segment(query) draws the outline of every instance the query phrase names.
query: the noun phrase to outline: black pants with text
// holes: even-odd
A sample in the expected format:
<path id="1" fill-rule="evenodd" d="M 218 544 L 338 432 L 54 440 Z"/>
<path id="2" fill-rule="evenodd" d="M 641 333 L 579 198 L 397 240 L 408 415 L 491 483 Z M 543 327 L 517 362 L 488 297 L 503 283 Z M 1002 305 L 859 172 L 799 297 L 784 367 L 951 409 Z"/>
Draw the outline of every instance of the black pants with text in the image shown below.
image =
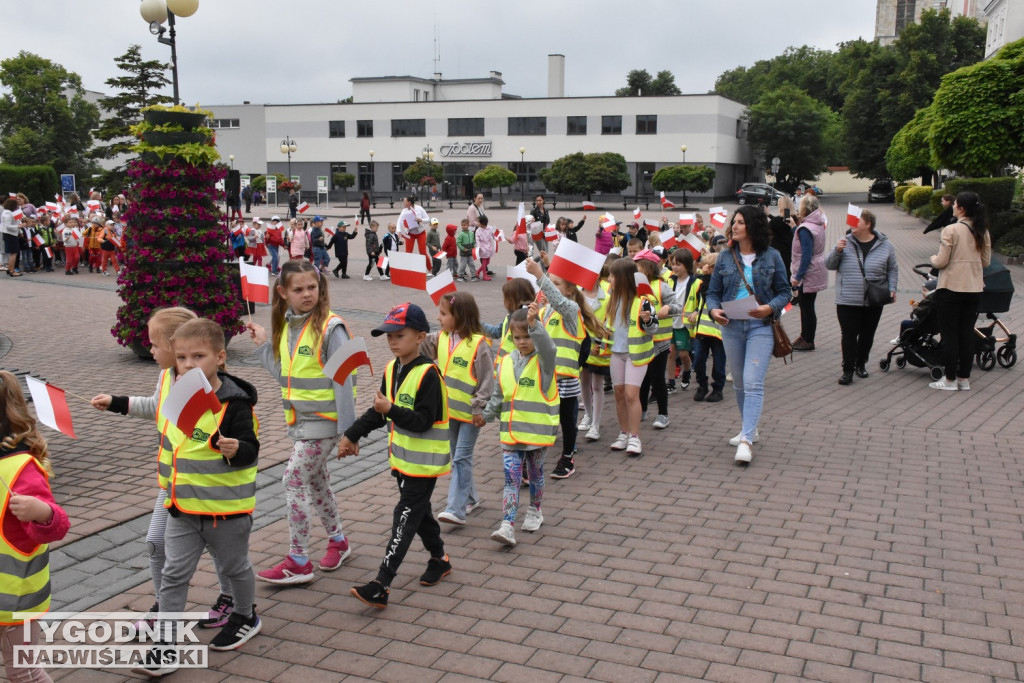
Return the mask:
<path id="1" fill-rule="evenodd" d="M 413 477 L 403 474 L 397 470 L 392 470 L 392 474 L 397 480 L 399 491 L 399 500 L 394 510 L 392 534 L 385 549 L 385 554 L 376 579 L 384 586 L 390 586 L 412 542 L 414 535 L 419 535 L 425 548 L 432 557 L 442 558 L 445 553 L 439 525 L 432 513 L 431 496 L 436 484 L 436 477 Z"/>
<path id="2" fill-rule="evenodd" d="M 844 373 L 852 373 L 857 366 L 866 366 L 882 311 L 882 306 L 865 306 L 837 305 L 837 316 L 841 331 L 842 369 Z"/>

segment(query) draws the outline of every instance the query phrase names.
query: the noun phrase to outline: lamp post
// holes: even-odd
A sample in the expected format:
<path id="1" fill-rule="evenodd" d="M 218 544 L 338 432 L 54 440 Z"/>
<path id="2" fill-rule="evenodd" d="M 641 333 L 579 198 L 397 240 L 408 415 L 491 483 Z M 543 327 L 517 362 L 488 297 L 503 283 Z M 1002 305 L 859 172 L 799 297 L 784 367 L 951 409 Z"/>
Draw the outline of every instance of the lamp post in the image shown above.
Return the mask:
<path id="1" fill-rule="evenodd" d="M 519 149 L 521 156 L 520 175 L 521 193 L 521 202 L 525 202 L 525 181 L 526 173 L 524 159 L 526 149 L 522 145 Z"/>
<path id="2" fill-rule="evenodd" d="M 685 156 L 687 149 L 687 145 L 683 144 L 679 147 L 683 156 L 683 163 L 685 166 Z M 687 203 L 687 196 L 685 186 L 683 192 L 683 207 L 685 210 Z"/>
<path id="3" fill-rule="evenodd" d="M 176 46 L 175 17 L 191 17 L 198 9 L 199 0 L 142 0 L 140 4 L 140 13 L 143 19 L 149 23 L 150 32 L 157 37 L 158 42 L 170 46 L 171 50 L 171 63 L 174 106 L 180 104 Z M 167 28 L 162 25 L 166 20 Z M 164 33 L 169 33 L 168 37 L 164 37 Z"/>
<path id="4" fill-rule="evenodd" d="M 369 175 L 369 179 L 368 186 L 370 197 L 371 203 L 373 198 L 372 191 L 373 193 L 374 179 L 374 171 L 373 158 L 375 154 L 374 150 L 370 149 L 369 154 L 370 160 L 368 169 Z"/>
<path id="5" fill-rule="evenodd" d="M 287 179 L 289 183 L 292 181 L 291 170 L 291 154 L 297 151 L 297 146 L 294 140 L 287 136 L 281 141 L 279 149 L 282 154 L 287 154 L 288 166 L 287 165 L 288 177 Z"/>
<path id="6" fill-rule="evenodd" d="M 233 155 L 229 155 L 230 166 L 233 171 L 233 163 L 235 159 L 235 156 L 232 154 Z"/>

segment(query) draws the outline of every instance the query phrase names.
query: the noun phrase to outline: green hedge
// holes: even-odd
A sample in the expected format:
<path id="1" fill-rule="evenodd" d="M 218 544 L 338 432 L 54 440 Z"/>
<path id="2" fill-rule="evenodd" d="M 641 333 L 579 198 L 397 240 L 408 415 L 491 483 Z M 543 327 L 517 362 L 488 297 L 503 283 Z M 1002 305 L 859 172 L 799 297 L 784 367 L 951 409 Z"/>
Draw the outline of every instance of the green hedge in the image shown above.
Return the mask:
<path id="1" fill-rule="evenodd" d="M 940 189 L 938 190 L 934 190 L 930 199 L 930 208 L 932 215 L 937 216 L 945 209 L 942 205 L 941 199 L 948 191 Z"/>
<path id="2" fill-rule="evenodd" d="M 25 194 L 31 203 L 38 206 L 53 199 L 54 195 L 60 191 L 60 186 L 58 176 L 52 167 L 43 165 L 27 166 L 0 165 L 0 191 L 5 199 L 8 192 L 20 192 Z"/>
<path id="3" fill-rule="evenodd" d="M 923 206 L 927 206 L 931 200 L 933 189 L 931 186 L 921 186 L 919 187 L 911 187 L 906 190 L 903 196 L 904 206 L 911 211 Z"/>
<path id="4" fill-rule="evenodd" d="M 999 243 L 1002 238 L 1012 233 L 1024 233 L 1024 211 L 1016 211 L 1012 210 L 1002 212 L 990 217 L 990 235 L 993 246 Z"/>
<path id="5" fill-rule="evenodd" d="M 904 184 L 896 187 L 895 190 L 895 204 L 898 206 L 902 205 L 904 196 L 908 189 L 915 186 L 914 184 Z"/>
<path id="6" fill-rule="evenodd" d="M 946 191 L 955 195 L 960 192 L 969 191 L 976 192 L 987 209 L 990 217 L 1000 212 L 1009 210 L 1014 196 L 1016 177 L 999 177 L 997 178 L 968 178 L 951 180 L 946 183 Z"/>
<path id="7" fill-rule="evenodd" d="M 1006 234 L 995 243 L 995 250 L 1008 256 L 1019 256 L 1024 255 L 1024 224 Z"/>

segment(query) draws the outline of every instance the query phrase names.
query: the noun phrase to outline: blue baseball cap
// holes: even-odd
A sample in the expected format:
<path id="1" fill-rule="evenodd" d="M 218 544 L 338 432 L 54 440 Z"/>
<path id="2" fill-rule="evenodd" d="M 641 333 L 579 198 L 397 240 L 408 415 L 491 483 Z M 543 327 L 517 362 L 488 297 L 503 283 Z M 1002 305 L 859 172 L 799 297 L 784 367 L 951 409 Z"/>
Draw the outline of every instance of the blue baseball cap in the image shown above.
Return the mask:
<path id="1" fill-rule="evenodd" d="M 430 332 L 430 326 L 422 308 L 415 304 L 409 303 L 403 303 L 392 308 L 388 314 L 383 324 L 371 331 L 371 336 L 376 337 L 388 333 L 397 332 L 407 327 L 422 332 Z"/>
<path id="2" fill-rule="evenodd" d="M 313 217 L 312 222 L 323 222 L 325 219 L 321 216 L 317 215 Z"/>

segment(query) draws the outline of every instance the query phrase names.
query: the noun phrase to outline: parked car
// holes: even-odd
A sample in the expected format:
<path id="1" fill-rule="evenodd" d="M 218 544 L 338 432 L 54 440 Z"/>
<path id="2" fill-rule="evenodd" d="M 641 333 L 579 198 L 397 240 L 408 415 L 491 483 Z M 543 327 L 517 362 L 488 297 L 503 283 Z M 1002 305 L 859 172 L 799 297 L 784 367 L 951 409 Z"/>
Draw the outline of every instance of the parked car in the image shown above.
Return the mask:
<path id="1" fill-rule="evenodd" d="M 874 181 L 870 187 L 868 193 L 868 203 L 879 202 L 893 202 L 895 199 L 895 185 L 892 180 L 882 179 Z"/>
<path id="2" fill-rule="evenodd" d="M 773 188 L 769 185 L 762 183 L 745 183 L 736 193 L 737 202 L 742 205 L 747 204 L 766 204 L 777 205 L 779 199 L 784 193 Z"/>

